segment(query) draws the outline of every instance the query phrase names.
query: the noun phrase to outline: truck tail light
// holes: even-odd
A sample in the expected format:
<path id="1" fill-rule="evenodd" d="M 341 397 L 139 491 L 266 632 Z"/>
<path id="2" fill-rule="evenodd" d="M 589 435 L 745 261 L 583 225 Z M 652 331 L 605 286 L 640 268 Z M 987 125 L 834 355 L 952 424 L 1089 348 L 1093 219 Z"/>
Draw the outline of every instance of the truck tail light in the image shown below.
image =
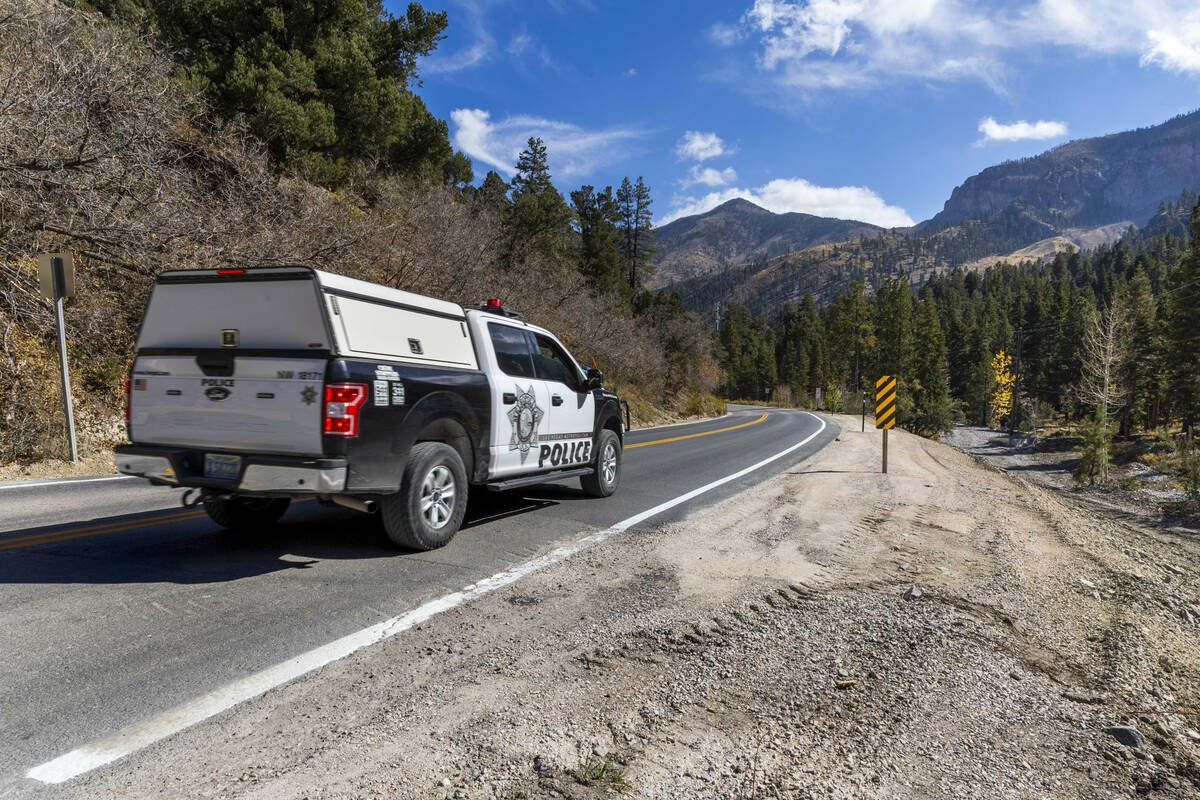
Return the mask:
<path id="1" fill-rule="evenodd" d="M 131 379 L 127 379 L 124 386 L 124 396 L 125 400 L 124 409 L 124 419 L 127 426 L 131 423 Z"/>
<path id="2" fill-rule="evenodd" d="M 367 388 L 366 384 L 350 383 L 342 384 L 325 384 L 324 391 L 323 430 L 326 435 L 350 438 L 358 436 L 360 413 L 367 397 Z"/>

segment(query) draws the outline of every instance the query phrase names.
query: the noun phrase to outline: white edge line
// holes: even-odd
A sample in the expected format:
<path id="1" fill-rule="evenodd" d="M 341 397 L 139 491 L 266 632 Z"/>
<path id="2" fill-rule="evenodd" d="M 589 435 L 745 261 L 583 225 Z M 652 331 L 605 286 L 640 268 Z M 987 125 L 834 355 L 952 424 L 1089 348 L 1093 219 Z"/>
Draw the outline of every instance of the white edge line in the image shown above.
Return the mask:
<path id="1" fill-rule="evenodd" d="M 120 475 L 103 477 L 27 482 L 18 482 L 6 483 L 0 486 L 0 491 L 8 489 L 18 489 L 57 485 L 67 485 L 106 481 L 121 480 L 137 480 L 138 476 Z"/>
<path id="2" fill-rule="evenodd" d="M 268 668 L 28 770 L 25 776 L 49 784 L 58 784 L 115 761 L 310 672 L 405 631 L 439 614 L 510 584 L 525 576 L 570 557 L 644 521 L 754 471 L 791 453 L 809 443 L 827 427 L 825 420 L 803 411 L 818 420 L 820 427 L 803 440 L 754 464 L 681 495 L 541 556 L 421 605 L 403 614 L 344 637 Z"/>

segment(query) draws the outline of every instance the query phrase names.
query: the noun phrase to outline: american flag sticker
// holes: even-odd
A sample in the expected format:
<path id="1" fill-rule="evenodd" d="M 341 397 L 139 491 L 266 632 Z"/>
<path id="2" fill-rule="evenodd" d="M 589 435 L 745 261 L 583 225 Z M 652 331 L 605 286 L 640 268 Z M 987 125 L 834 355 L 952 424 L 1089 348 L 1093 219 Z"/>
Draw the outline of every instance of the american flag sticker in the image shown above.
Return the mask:
<path id="1" fill-rule="evenodd" d="M 132 381 L 132 389 L 139 391 L 145 391 L 147 388 L 147 383 L 146 379 L 142 378 L 137 378 Z"/>

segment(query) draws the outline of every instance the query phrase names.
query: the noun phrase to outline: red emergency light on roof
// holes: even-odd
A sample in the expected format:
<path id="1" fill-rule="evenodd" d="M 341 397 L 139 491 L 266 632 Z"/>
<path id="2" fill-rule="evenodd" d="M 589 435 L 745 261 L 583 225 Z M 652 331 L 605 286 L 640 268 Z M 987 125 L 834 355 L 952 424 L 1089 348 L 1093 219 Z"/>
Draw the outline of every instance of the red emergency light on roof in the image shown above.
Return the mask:
<path id="1" fill-rule="evenodd" d="M 242 275 L 246 273 L 246 270 L 242 269 L 225 269 L 223 270 L 218 270 L 218 275 Z"/>
<path id="2" fill-rule="evenodd" d="M 495 298 L 491 298 L 486 301 L 486 306 L 490 308 L 498 308 L 502 307 L 502 303 L 499 299 Z"/>

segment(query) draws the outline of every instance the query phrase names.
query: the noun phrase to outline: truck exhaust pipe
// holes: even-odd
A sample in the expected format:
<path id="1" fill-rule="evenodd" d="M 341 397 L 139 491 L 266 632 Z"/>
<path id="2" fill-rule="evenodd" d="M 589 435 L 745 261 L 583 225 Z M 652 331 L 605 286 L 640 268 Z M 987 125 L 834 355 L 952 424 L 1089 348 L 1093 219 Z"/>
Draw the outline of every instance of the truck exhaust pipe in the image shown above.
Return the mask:
<path id="1" fill-rule="evenodd" d="M 373 500 L 365 500 L 357 497 L 344 495 L 333 495 L 329 499 L 336 504 L 353 510 L 368 514 L 374 514 L 377 510 L 377 503 Z"/>

